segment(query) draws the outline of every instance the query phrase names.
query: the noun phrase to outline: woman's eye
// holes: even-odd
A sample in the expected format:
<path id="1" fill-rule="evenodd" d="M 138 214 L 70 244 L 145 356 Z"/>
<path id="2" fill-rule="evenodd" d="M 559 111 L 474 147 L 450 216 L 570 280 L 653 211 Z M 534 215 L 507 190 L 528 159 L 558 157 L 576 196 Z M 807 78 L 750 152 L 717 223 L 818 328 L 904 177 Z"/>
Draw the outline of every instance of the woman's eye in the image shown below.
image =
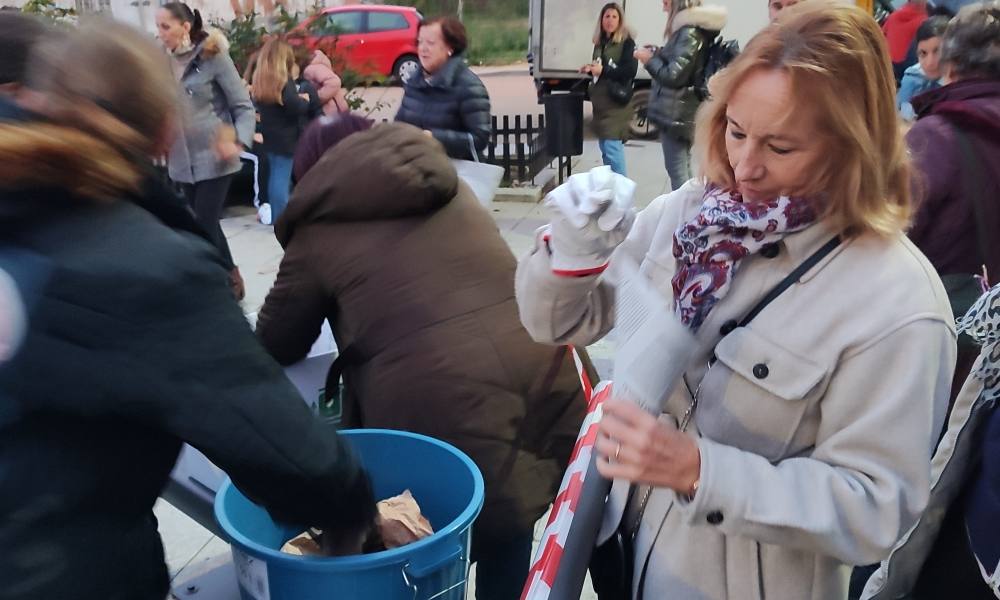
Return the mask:
<path id="1" fill-rule="evenodd" d="M 730 133 L 731 137 L 737 140 L 742 140 L 746 138 L 746 134 L 732 130 L 730 130 Z"/>
<path id="2" fill-rule="evenodd" d="M 770 148 L 775 154 L 782 155 L 786 155 L 793 151 L 791 149 L 778 147 L 771 145 Z"/>

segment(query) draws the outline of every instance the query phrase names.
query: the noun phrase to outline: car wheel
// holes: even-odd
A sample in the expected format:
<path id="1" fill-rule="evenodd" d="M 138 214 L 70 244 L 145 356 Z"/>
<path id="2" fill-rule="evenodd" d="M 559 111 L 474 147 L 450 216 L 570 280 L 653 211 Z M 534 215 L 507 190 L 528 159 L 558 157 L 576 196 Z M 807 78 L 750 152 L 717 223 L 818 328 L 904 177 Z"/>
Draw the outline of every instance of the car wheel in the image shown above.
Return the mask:
<path id="1" fill-rule="evenodd" d="M 650 96 L 650 89 L 635 90 L 631 104 L 632 116 L 629 126 L 631 135 L 637 139 L 654 139 L 658 137 L 660 129 L 647 118 L 647 113 Z"/>
<path id="2" fill-rule="evenodd" d="M 403 84 L 412 76 L 420 72 L 421 66 L 417 57 L 413 55 L 407 55 L 398 59 L 395 64 L 393 70 L 393 77 L 398 83 Z"/>

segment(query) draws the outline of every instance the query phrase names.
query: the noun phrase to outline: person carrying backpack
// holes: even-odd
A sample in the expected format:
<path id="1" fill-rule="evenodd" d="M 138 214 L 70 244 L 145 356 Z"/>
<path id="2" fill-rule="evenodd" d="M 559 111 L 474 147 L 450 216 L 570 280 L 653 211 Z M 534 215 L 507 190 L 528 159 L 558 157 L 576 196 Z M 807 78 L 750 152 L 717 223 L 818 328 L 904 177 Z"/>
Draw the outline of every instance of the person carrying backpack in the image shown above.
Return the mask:
<path id="1" fill-rule="evenodd" d="M 636 50 L 635 57 L 643 65 L 652 77 L 652 90 L 647 117 L 660 128 L 665 166 L 670 179 L 670 190 L 676 190 L 691 178 L 691 147 L 695 116 L 705 96 L 702 82 L 710 47 L 727 22 L 728 12 L 722 7 L 702 4 L 701 0 L 663 0 L 663 9 L 668 15 L 665 44 L 659 49 L 647 47 Z"/>

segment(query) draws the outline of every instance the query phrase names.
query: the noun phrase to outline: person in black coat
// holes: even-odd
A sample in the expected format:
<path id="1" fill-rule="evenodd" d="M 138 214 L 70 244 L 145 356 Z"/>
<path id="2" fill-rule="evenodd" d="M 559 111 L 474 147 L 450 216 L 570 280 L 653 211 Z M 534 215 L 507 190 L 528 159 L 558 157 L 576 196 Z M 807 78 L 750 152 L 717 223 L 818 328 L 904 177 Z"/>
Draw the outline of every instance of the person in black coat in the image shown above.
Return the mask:
<path id="1" fill-rule="evenodd" d="M 423 71 L 422 75 L 415 75 L 406 82 L 403 100 L 395 120 L 417 126 L 443 144 L 450 158 L 473 160 L 481 158 L 490 138 L 491 128 L 489 95 L 482 82 L 467 66 L 462 55 L 468 45 L 465 27 L 455 17 L 442 17 L 422 22 L 419 28 L 418 51 Z"/>
<path id="2" fill-rule="evenodd" d="M 0 597 L 19 600 L 46 598 L 69 600 L 116 598 L 160 600 L 168 593 L 169 577 L 152 508 L 185 441 L 201 450 L 277 520 L 321 527 L 349 540 L 361 535 L 374 519 L 375 507 L 368 478 L 340 438 L 310 412 L 280 369 L 259 345 L 227 286 L 227 265 L 213 246 L 185 229 L 171 229 L 134 199 L 156 184 L 147 179 L 143 159 L 167 148 L 163 134 L 174 110 L 171 81 L 159 51 L 140 34 L 122 25 L 102 23 L 39 43 L 28 85 L 45 101 L 37 107 L 43 119 L 0 122 L 0 271 L 5 289 L 0 324 L 12 313 L 21 315 L 15 336 L 0 331 L 0 544 Z M 119 69 L 98 68 L 113 61 Z"/>

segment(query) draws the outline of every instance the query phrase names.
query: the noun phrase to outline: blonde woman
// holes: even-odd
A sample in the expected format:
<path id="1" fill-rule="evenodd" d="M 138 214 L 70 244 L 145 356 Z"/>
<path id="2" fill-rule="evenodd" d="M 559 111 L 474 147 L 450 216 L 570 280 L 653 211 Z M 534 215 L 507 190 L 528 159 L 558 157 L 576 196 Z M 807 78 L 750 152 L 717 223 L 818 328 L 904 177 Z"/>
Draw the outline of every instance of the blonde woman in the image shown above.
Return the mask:
<path id="1" fill-rule="evenodd" d="M 798 4 L 753 39 L 744 52 L 712 80 L 711 97 L 698 115 L 696 141 L 704 176 L 653 202 L 637 215 L 607 198 L 629 188 L 613 177 L 585 173 L 553 193 L 553 222 L 518 268 L 517 295 L 525 327 L 539 341 L 587 345 L 614 327 L 616 288 L 600 271 L 632 262 L 675 314 L 677 335 L 689 350 L 683 380 L 665 400 L 664 414 L 652 416 L 630 402 L 608 401 L 597 440 L 599 471 L 615 481 L 605 513 L 604 539 L 617 528 L 630 554 L 634 597 L 682 600 L 846 598 L 849 566 L 880 561 L 920 515 L 928 499 L 931 451 L 943 421 L 956 354 L 954 323 L 944 288 L 929 262 L 903 235 L 911 214 L 910 169 L 894 106 L 894 81 L 885 40 L 873 18 L 860 9 L 830 0 L 813 0 Z M 647 356 L 654 365 L 666 356 Z"/>
<path id="2" fill-rule="evenodd" d="M 309 97 L 307 93 L 299 93 L 293 77 L 295 65 L 294 51 L 288 43 L 279 39 L 271 39 L 258 54 L 252 80 L 252 95 L 260 116 L 260 131 L 264 141 L 259 145 L 266 156 L 269 171 L 267 197 L 271 207 L 272 223 L 276 222 L 287 206 L 290 192 L 293 158 L 296 144 L 301 133 L 302 122 L 309 109 Z"/>
<path id="3" fill-rule="evenodd" d="M 596 133 L 604 164 L 610 166 L 615 173 L 626 176 L 626 168 L 624 152 L 624 141 L 628 139 L 631 116 L 630 102 L 632 97 L 633 83 L 637 69 L 637 63 L 634 57 L 635 43 L 626 24 L 622 7 L 616 3 L 608 3 L 601 10 L 593 39 L 594 47 L 592 62 L 581 67 L 580 72 L 592 76 L 596 82 L 590 88 L 589 94 L 593 107 L 593 126 Z"/>
<path id="4" fill-rule="evenodd" d="M 693 136 L 695 115 L 703 100 L 698 91 L 698 86 L 705 64 L 710 43 L 726 25 L 728 12 L 723 7 L 702 5 L 702 0 L 663 0 L 663 9 L 668 15 L 664 45 L 658 49 L 649 47 L 637 49 L 635 56 L 651 76 L 652 86 L 647 117 L 659 127 L 665 167 L 670 179 L 670 190 L 676 190 L 691 178 L 691 147 Z"/>

